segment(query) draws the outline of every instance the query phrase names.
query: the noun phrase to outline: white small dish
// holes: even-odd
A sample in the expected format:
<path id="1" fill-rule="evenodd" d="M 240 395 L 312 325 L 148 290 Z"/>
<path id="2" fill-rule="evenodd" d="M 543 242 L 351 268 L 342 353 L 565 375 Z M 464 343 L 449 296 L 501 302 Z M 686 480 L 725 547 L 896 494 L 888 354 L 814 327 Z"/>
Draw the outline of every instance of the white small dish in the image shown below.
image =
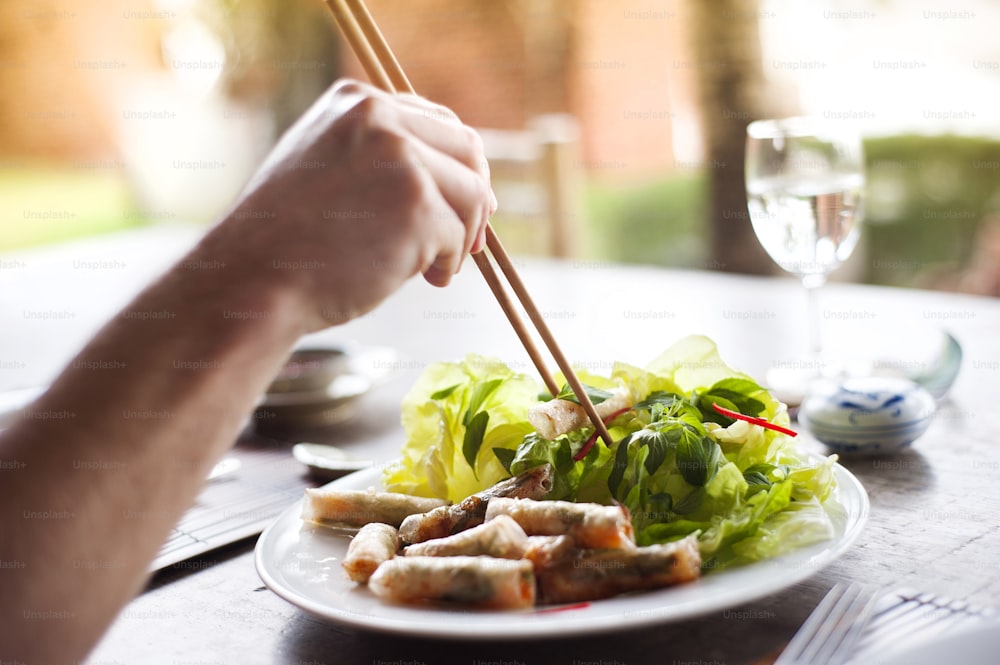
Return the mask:
<path id="1" fill-rule="evenodd" d="M 318 478 L 331 480 L 368 467 L 373 464 L 373 460 L 355 457 L 334 446 L 321 444 L 304 442 L 292 446 L 292 453 L 294 458 L 309 468 L 311 473 Z"/>
<path id="2" fill-rule="evenodd" d="M 799 422 L 817 439 L 835 452 L 843 454 L 880 454 L 896 452 L 908 447 L 925 432 L 932 422 L 936 409 L 934 397 L 926 390 L 912 381 L 894 377 L 872 376 L 851 378 L 837 384 L 826 384 L 803 402 L 798 415 Z"/>
<path id="3" fill-rule="evenodd" d="M 361 398 L 376 386 L 386 381 L 398 363 L 395 350 L 385 347 L 341 346 L 313 346 L 302 348 L 304 365 L 272 384 L 272 388 L 277 384 L 278 389 L 267 392 L 260 399 L 253 417 L 254 426 L 257 431 L 265 433 L 304 429 L 326 428 L 347 420 L 355 414 Z"/>
<path id="4" fill-rule="evenodd" d="M 325 390 L 338 376 L 346 371 L 349 357 L 346 351 L 340 348 L 314 348 L 307 347 L 297 349 L 292 353 L 266 391 L 267 395 L 294 394 Z"/>

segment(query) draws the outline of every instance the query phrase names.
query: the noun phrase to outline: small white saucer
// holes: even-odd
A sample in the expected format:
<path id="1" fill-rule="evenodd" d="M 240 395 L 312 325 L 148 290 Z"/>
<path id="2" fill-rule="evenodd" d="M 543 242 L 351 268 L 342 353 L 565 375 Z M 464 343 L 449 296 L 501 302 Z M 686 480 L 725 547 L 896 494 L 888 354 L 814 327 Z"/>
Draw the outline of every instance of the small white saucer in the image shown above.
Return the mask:
<path id="1" fill-rule="evenodd" d="M 329 427 L 345 421 L 354 415 L 360 399 L 373 388 L 386 380 L 398 363 L 396 352 L 388 347 L 337 346 L 326 349 L 339 355 L 335 372 L 331 372 L 328 378 L 317 386 L 299 382 L 304 389 L 295 389 L 294 382 L 290 391 L 287 381 L 277 390 L 271 390 L 261 397 L 253 417 L 254 424 L 258 431 L 289 429 L 308 429 Z M 309 351 L 316 352 L 318 347 L 311 346 Z"/>
<path id="2" fill-rule="evenodd" d="M 372 460 L 359 458 L 349 455 L 339 448 L 328 445 L 313 443 L 298 443 L 292 447 L 292 453 L 296 460 L 307 466 L 313 475 L 321 479 L 333 479 L 368 467 L 374 464 Z"/>

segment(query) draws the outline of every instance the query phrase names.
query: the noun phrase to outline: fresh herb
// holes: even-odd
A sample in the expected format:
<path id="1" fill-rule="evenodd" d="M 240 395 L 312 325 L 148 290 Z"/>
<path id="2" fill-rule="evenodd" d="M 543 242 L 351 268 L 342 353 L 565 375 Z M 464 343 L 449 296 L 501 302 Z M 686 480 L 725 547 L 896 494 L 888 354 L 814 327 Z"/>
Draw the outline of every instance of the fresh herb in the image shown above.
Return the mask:
<path id="1" fill-rule="evenodd" d="M 762 490 L 768 490 L 776 483 L 782 482 L 788 477 L 789 467 L 786 465 L 777 465 L 766 463 L 758 463 L 750 466 L 743 471 L 743 476 L 748 486 L 748 496 L 751 496 Z"/>
<path id="2" fill-rule="evenodd" d="M 428 397 L 433 400 L 442 400 L 447 398 L 459 388 L 461 384 L 455 384 L 445 388 L 437 391 L 433 393 Z"/>
<path id="3" fill-rule="evenodd" d="M 686 481 L 693 486 L 700 487 L 706 485 L 715 476 L 721 457 L 721 450 L 718 444 L 706 435 L 701 437 L 686 428 L 680 432 L 677 443 L 677 468 Z"/>
<path id="4" fill-rule="evenodd" d="M 695 394 L 695 400 L 702 414 L 703 419 L 708 422 L 715 422 L 724 426 L 729 424 L 724 415 L 716 411 L 714 407 L 718 405 L 727 409 L 753 416 L 757 416 L 766 410 L 765 404 L 753 396 L 764 391 L 754 382 L 747 379 L 737 378 L 728 378 L 717 382 L 703 392 Z"/>
<path id="5" fill-rule="evenodd" d="M 582 384 L 584 391 L 594 406 L 614 397 L 614 393 L 585 384 Z M 556 396 L 556 399 L 560 399 L 580 404 L 578 397 L 569 386 L 565 383 Z"/>
<path id="6" fill-rule="evenodd" d="M 467 423 L 462 445 L 463 456 L 476 475 L 476 460 L 480 449 L 482 445 L 489 420 L 489 414 L 485 411 L 480 411 L 474 416 Z"/>
<path id="7" fill-rule="evenodd" d="M 491 449 L 507 473 L 512 476 L 515 475 L 512 471 L 512 464 L 516 455 L 516 451 L 511 449 L 495 447 Z"/>
<path id="8" fill-rule="evenodd" d="M 484 439 L 489 419 L 489 413 L 481 409 L 483 404 L 490 395 L 504 382 L 501 378 L 488 381 L 477 383 L 472 390 L 469 400 L 469 406 L 463 416 L 462 423 L 465 427 L 462 450 L 465 459 L 477 477 L 476 466 L 476 460 Z"/>
<path id="9" fill-rule="evenodd" d="M 488 397 L 500 386 L 503 381 L 502 379 L 495 379 L 489 381 L 477 383 L 473 388 L 469 398 L 469 405 L 463 417 L 463 424 L 468 426 L 472 419 L 480 413 L 483 404 Z"/>

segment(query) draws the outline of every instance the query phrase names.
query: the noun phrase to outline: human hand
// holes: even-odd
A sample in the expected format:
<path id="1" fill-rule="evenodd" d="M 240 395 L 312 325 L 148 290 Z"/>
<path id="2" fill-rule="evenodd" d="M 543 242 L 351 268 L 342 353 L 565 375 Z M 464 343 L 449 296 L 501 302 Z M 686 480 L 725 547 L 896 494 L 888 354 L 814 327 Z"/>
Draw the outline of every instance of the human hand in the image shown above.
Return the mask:
<path id="1" fill-rule="evenodd" d="M 497 205 L 489 184 L 489 173 L 479 134 L 461 123 L 450 110 L 413 95 L 392 95 L 355 81 L 340 81 L 324 94 L 282 138 L 256 174 L 233 209 L 203 244 L 207 252 L 220 253 L 253 284 L 289 287 L 313 309 L 306 328 L 314 330 L 347 320 L 369 311 L 411 277 L 421 272 L 429 283 L 443 287 L 459 269 L 466 254 L 482 250 L 487 222 Z"/>

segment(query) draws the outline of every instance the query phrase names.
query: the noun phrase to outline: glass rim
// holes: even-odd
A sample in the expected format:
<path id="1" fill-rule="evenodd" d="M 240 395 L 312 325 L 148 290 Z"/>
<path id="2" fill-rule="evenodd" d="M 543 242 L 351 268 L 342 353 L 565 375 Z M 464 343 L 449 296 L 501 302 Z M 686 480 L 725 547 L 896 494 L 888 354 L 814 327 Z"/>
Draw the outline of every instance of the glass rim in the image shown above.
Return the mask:
<path id="1" fill-rule="evenodd" d="M 821 119 L 815 116 L 793 116 L 784 118 L 755 120 L 747 126 L 746 131 L 748 137 L 756 139 L 768 139 L 782 137 L 803 137 L 815 135 L 829 135 L 854 133 L 843 127 Z"/>

